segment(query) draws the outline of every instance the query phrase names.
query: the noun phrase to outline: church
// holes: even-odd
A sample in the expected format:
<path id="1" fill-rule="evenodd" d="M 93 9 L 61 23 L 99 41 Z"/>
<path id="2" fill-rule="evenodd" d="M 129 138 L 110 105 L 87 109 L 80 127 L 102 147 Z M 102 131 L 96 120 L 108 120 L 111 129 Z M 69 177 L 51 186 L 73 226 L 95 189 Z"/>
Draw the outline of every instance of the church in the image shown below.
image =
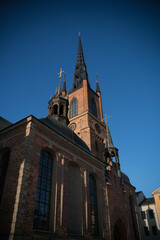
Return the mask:
<path id="1" fill-rule="evenodd" d="M 141 231 L 135 192 L 135 188 L 130 182 L 128 176 L 121 171 L 118 149 L 114 146 L 108 124 L 107 117 L 103 118 L 103 110 L 100 86 L 96 78 L 96 92 L 91 87 L 88 78 L 88 74 L 83 52 L 80 35 L 79 38 L 78 49 L 73 84 L 68 92 L 66 88 L 66 80 L 62 78 L 62 68 L 59 74 L 59 86 L 54 95 L 48 102 L 48 116 L 38 119 L 31 115 L 13 124 L 1 117 L 0 122 L 1 127 L 0 134 L 0 240 L 60 240 L 65 239 L 72 240 L 76 239 L 85 240 L 96 239 L 103 240 L 138 240 L 142 239 Z"/>

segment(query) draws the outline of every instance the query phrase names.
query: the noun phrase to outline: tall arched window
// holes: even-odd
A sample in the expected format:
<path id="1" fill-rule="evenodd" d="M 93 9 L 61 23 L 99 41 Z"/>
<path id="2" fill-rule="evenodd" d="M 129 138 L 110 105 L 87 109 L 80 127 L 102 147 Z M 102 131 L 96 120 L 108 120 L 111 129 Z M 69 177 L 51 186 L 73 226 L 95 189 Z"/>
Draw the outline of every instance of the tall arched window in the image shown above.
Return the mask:
<path id="1" fill-rule="evenodd" d="M 99 235 L 98 218 L 98 210 L 97 199 L 97 195 L 96 182 L 94 177 L 92 176 L 94 175 L 90 175 L 89 177 L 89 181 L 90 197 L 90 206 L 91 228 L 92 235 L 97 236 Z"/>
<path id="2" fill-rule="evenodd" d="M 91 102 L 91 111 L 94 116 L 97 117 L 97 109 L 96 104 L 94 99 L 92 97 Z"/>
<path id="3" fill-rule="evenodd" d="M 50 210 L 51 194 L 52 172 L 53 162 L 51 154 L 44 150 L 41 151 L 39 167 L 39 172 L 37 188 L 36 201 L 35 205 L 34 218 L 33 228 L 35 229 L 44 230 L 49 230 Z"/>
<path id="4" fill-rule="evenodd" d="M 75 98 L 73 98 L 70 104 L 70 118 L 72 118 L 78 115 L 78 100 Z"/>
<path id="5" fill-rule="evenodd" d="M 57 115 L 58 113 L 58 105 L 56 103 L 53 107 L 53 114 Z"/>
<path id="6" fill-rule="evenodd" d="M 72 162 L 70 162 L 68 166 L 68 193 L 67 206 L 67 229 L 68 233 L 70 233 L 80 235 L 82 234 L 82 189 L 81 174 L 80 167 L 76 164 Z"/>
<path id="7" fill-rule="evenodd" d="M 9 151 L 4 154 L 3 155 L 0 161 L 0 202 L 1 200 L 1 199 L 3 191 L 5 181 L 8 165 L 10 155 L 10 151 Z"/>

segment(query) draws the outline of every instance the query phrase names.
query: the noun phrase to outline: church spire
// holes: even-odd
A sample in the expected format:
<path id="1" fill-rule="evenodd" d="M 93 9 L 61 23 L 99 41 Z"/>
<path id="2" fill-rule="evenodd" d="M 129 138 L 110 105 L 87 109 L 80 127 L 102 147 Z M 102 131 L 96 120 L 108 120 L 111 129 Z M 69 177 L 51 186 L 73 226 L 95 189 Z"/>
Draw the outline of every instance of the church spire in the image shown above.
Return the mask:
<path id="1" fill-rule="evenodd" d="M 109 148 L 115 148 L 113 144 L 112 138 L 111 135 L 108 124 L 108 121 L 106 121 L 106 146 L 107 150 Z"/>
<path id="2" fill-rule="evenodd" d="M 60 78 L 58 90 L 58 95 L 62 94 L 61 93 L 61 78 Z"/>
<path id="3" fill-rule="evenodd" d="M 96 76 L 96 92 L 100 92 L 100 90 L 98 81 L 97 74 Z"/>
<path id="4" fill-rule="evenodd" d="M 79 41 L 78 45 L 77 58 L 75 68 L 74 79 L 73 88 L 76 88 L 83 85 L 82 84 L 83 79 L 87 79 L 88 81 L 88 76 L 86 67 L 84 57 L 82 46 L 80 35 L 80 32 L 79 34 Z"/>

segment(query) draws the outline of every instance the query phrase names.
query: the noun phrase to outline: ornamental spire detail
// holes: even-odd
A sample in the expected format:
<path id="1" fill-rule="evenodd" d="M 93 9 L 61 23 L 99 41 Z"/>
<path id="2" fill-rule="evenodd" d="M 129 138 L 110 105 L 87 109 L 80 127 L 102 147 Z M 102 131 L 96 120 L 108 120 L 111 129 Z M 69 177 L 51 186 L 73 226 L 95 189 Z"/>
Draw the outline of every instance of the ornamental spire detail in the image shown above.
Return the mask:
<path id="1" fill-rule="evenodd" d="M 75 68 L 74 79 L 73 88 L 76 88 L 82 86 L 82 83 L 83 79 L 87 79 L 88 81 L 88 76 L 86 67 L 84 57 L 82 46 L 80 35 L 80 32 L 79 35 L 79 41 L 78 45 L 77 58 Z"/>

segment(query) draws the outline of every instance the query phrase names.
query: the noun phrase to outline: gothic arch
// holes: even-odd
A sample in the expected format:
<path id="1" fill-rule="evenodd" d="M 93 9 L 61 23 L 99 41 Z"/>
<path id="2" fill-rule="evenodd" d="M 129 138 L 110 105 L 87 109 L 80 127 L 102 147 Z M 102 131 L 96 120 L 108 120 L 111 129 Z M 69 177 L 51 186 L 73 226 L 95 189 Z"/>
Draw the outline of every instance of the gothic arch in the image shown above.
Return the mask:
<path id="1" fill-rule="evenodd" d="M 125 226 L 121 220 L 122 219 L 118 219 L 115 225 L 114 230 L 114 240 L 128 240 L 128 236 L 127 231 Z"/>

